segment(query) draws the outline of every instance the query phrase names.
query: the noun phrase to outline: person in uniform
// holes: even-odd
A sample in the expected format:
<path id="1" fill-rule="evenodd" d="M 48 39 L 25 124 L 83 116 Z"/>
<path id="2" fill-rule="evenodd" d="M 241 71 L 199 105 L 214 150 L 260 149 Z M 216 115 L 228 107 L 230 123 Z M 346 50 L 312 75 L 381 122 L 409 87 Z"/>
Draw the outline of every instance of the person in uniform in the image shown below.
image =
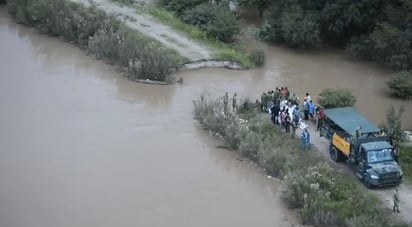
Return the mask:
<path id="1" fill-rule="evenodd" d="M 235 92 L 232 99 L 232 109 L 235 114 L 237 107 L 237 95 Z"/>
<path id="2" fill-rule="evenodd" d="M 228 92 L 226 92 L 224 98 L 223 97 L 224 109 L 224 114 L 227 115 L 228 113 L 228 107 L 229 99 Z"/>
<path id="3" fill-rule="evenodd" d="M 395 211 L 399 213 L 400 212 L 399 209 L 399 204 L 400 202 L 398 189 L 396 187 L 395 190 L 393 197 L 393 212 L 395 212 Z"/>
<path id="4" fill-rule="evenodd" d="M 355 130 L 353 134 L 354 138 L 358 139 L 361 135 L 361 126 L 358 126 Z"/>
<path id="5" fill-rule="evenodd" d="M 261 111 L 264 112 L 266 107 L 265 103 L 266 101 L 266 94 L 264 91 L 261 96 Z"/>
<path id="6" fill-rule="evenodd" d="M 399 157 L 400 149 L 398 145 L 396 144 L 398 143 L 394 143 L 393 146 L 393 156 L 396 162 L 399 163 L 398 159 Z"/>

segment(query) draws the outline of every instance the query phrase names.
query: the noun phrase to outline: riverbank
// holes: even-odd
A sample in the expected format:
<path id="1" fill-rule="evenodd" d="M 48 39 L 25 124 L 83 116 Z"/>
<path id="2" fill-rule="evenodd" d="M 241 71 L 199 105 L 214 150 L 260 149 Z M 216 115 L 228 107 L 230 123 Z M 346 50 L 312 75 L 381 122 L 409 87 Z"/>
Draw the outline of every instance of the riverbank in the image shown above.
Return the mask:
<path id="1" fill-rule="evenodd" d="M 285 202 L 290 208 L 297 209 L 303 224 L 334 226 L 404 226 L 400 224 L 394 224 L 394 220 L 389 211 L 381 206 L 379 200 L 360 185 L 355 177 L 337 172 L 328 166 L 315 147 L 309 152 L 302 153 L 299 148 L 299 142 L 288 134 L 283 133 L 252 107 L 241 104 L 237 114 L 227 112 L 221 99 L 211 99 L 209 95 L 203 95 L 195 102 L 194 111 L 194 116 L 206 130 L 210 131 L 227 145 L 229 149 L 237 151 L 259 164 L 268 174 L 285 179 L 282 197 Z"/>
<path id="2" fill-rule="evenodd" d="M 130 28 L 141 32 L 155 40 L 161 43 L 165 46 L 176 51 L 187 60 L 183 66 L 190 65 L 190 69 L 196 69 L 206 67 L 236 69 L 245 69 L 253 67 L 253 65 L 246 53 L 244 53 L 235 48 L 231 48 L 227 45 L 221 43 L 217 46 L 210 43 L 203 43 L 184 32 L 180 31 L 170 24 L 177 20 L 170 15 L 159 9 L 148 6 L 140 6 L 124 4 L 119 2 L 115 2 L 110 0 L 94 0 L 90 2 L 85 0 L 71 0 L 71 1 L 87 5 L 93 4 L 108 13 L 113 14 Z M 161 12 L 161 17 L 154 17 L 156 14 L 151 15 L 146 12 L 155 12 Z M 200 61 L 206 64 L 196 64 Z"/>
<path id="3" fill-rule="evenodd" d="M 99 58 L 104 59 L 120 67 L 127 78 L 136 81 L 142 80 L 161 81 L 172 84 L 175 80 L 172 73 L 180 63 L 185 61 L 177 52 L 167 49 L 158 42 L 150 38 L 145 35 L 130 28 L 124 24 L 114 15 L 108 14 L 94 5 L 86 7 L 79 3 L 72 2 L 68 0 L 41 0 L 34 3 L 25 1 L 9 0 L 7 5 L 9 13 L 14 17 L 17 22 L 38 28 L 41 31 L 50 35 L 60 37 L 69 42 L 72 42 Z"/>

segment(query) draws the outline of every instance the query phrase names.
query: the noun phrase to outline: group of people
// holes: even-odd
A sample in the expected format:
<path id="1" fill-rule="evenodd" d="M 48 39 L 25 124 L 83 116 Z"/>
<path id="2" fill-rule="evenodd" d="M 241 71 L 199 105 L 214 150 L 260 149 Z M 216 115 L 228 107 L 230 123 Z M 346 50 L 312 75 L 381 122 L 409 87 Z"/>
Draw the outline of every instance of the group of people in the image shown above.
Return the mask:
<path id="1" fill-rule="evenodd" d="M 228 92 L 226 92 L 223 98 L 224 109 L 224 113 L 226 116 L 229 112 L 229 96 Z M 236 112 L 237 108 L 237 95 L 235 92 L 232 98 L 232 111 L 235 112 Z"/>
<path id="2" fill-rule="evenodd" d="M 266 112 L 271 114 L 271 119 L 274 124 L 278 125 L 287 133 L 292 132 L 292 136 L 295 136 L 297 127 L 302 128 L 301 139 L 302 152 L 311 149 L 310 134 L 307 128 L 307 124 L 304 123 L 303 120 L 307 121 L 310 120 L 317 122 L 317 130 L 319 130 L 322 124 L 322 121 L 325 116 L 322 108 L 316 108 L 309 93 L 306 93 L 302 103 L 299 98 L 295 93 L 291 93 L 287 87 L 282 87 L 280 88 L 276 87 L 276 89 L 262 94 L 260 103 L 261 111 Z M 303 119 L 302 116 L 302 111 L 303 113 Z"/>

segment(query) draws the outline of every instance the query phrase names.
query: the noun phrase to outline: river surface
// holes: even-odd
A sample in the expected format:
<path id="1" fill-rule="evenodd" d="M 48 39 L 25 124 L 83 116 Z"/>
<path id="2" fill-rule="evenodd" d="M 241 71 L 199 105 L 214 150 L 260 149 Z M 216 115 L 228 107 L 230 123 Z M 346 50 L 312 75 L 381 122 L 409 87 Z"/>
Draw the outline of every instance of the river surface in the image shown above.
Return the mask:
<path id="1" fill-rule="evenodd" d="M 0 16 L 0 226 L 11 227 L 152 226 L 288 226 L 297 222 L 294 213 L 285 209 L 279 198 L 279 182 L 267 177 L 251 164 L 239 161 L 233 152 L 217 149 L 214 139 L 204 132 L 192 118 L 192 101 L 206 90 L 217 96 L 226 92 L 258 98 L 263 91 L 272 90 L 276 86 L 287 86 L 301 96 L 308 91 L 314 98 L 325 87 L 349 87 L 358 97 L 357 108 L 375 123 L 383 122 L 385 109 L 392 103 L 396 106 L 405 105 L 408 117 L 412 112 L 412 104 L 388 98 L 385 82 L 390 76 L 390 72 L 371 64 L 361 64 L 348 61 L 341 52 L 335 50 L 303 53 L 277 47 L 267 47 L 267 65 L 261 69 L 246 71 L 232 71 L 221 69 L 209 69 L 180 72 L 178 76 L 183 77 L 185 85 L 155 86 L 134 83 L 124 78 L 111 66 L 92 59 L 81 50 L 72 45 L 53 38 L 38 34 L 36 30 L 12 23 L 3 9 Z M 404 124 L 412 125 L 412 118 L 404 118 Z"/>
<path id="2" fill-rule="evenodd" d="M 66 227 L 161 226 L 191 227 L 196 226 L 289 226 L 296 221 L 294 213 L 285 209 L 278 196 L 279 183 L 273 179 L 269 179 L 251 164 L 237 160 L 233 152 L 217 149 L 214 140 L 205 133 L 192 118 L 192 101 L 205 89 L 220 93 L 231 85 L 231 79 L 220 75 L 220 70 L 203 72 L 216 72 L 208 77 L 192 72 L 198 82 L 182 86 L 151 86 L 132 82 L 119 75 L 112 66 L 93 60 L 79 49 L 58 39 L 40 35 L 34 30 L 11 22 L 2 10 L 0 19 L 0 227 Z M 246 83 L 249 76 L 245 74 L 241 77 Z"/>

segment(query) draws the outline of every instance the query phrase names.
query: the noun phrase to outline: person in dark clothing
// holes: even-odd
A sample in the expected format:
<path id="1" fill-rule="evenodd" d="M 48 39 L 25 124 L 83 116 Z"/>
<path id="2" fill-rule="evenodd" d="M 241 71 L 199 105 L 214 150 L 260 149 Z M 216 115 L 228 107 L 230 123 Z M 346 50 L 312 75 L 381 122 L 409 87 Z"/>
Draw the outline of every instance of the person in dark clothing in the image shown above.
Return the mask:
<path id="1" fill-rule="evenodd" d="M 278 103 L 275 103 L 272 108 L 271 111 L 272 116 L 272 120 L 276 125 L 277 123 L 277 119 L 279 114 L 280 108 L 280 107 Z"/>
<path id="2" fill-rule="evenodd" d="M 399 160 L 399 156 L 400 150 L 399 146 L 395 143 L 393 149 L 393 156 L 396 162 L 399 163 L 398 158 Z"/>
<path id="3" fill-rule="evenodd" d="M 291 117 L 290 117 L 288 112 L 286 112 L 285 121 L 285 125 L 286 133 L 289 133 L 290 131 Z"/>

